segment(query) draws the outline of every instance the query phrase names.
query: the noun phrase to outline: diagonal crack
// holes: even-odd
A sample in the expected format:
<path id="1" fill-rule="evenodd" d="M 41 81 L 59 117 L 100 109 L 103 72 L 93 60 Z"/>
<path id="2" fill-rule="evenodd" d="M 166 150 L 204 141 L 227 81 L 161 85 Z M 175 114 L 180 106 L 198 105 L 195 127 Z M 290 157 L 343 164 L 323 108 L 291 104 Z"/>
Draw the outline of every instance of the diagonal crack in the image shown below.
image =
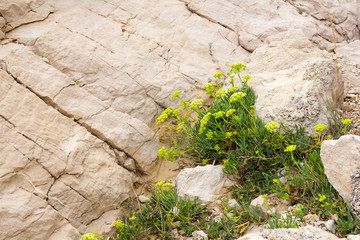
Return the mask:
<path id="1" fill-rule="evenodd" d="M 82 127 L 83 127 L 90 133 L 97 138 L 104 142 L 112 148 L 125 153 L 129 156 L 132 157 L 133 154 L 131 154 L 127 151 L 117 146 L 116 144 L 112 143 L 110 139 L 108 139 L 97 130 L 93 128 L 89 125 L 84 122 L 82 118 L 77 118 L 72 114 L 64 110 L 51 99 L 48 97 L 39 95 L 35 90 L 34 91 L 31 87 L 24 85 L 24 83 L 16 77 L 6 68 L 6 72 L 19 84 L 23 86 L 43 101 L 44 103 L 58 111 L 59 113 L 68 118 L 73 119 L 73 121 Z M 30 140 L 34 142 L 33 140 L 24 135 L 24 137 L 26 137 Z"/>
<path id="2" fill-rule="evenodd" d="M 231 28 L 231 27 L 227 25 L 217 21 L 214 19 L 201 13 L 195 9 L 188 5 L 190 4 L 184 0 L 180 0 L 178 1 L 183 2 L 188 11 L 190 11 L 192 13 L 213 23 L 221 26 L 231 31 L 235 32 L 235 30 Z"/>

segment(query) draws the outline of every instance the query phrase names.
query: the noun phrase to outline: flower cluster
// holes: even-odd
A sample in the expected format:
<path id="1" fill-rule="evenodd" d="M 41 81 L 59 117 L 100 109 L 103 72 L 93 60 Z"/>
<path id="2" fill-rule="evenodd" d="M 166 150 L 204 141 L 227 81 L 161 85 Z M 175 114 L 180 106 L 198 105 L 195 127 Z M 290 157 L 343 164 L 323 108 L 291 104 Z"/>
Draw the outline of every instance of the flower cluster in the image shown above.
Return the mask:
<path id="1" fill-rule="evenodd" d="M 314 199 L 316 200 L 314 201 L 317 201 L 321 204 L 320 207 L 323 207 L 331 205 L 327 202 L 325 202 L 326 196 L 321 194 L 318 194 L 318 197 Z"/>
<path id="2" fill-rule="evenodd" d="M 318 131 L 320 134 L 327 126 L 324 124 L 319 124 L 315 126 L 314 127 L 315 131 Z"/>
<path id="3" fill-rule="evenodd" d="M 280 125 L 276 122 L 270 122 L 266 124 L 265 127 L 269 132 L 276 132 L 276 130 Z"/>
<path id="4" fill-rule="evenodd" d="M 165 181 L 160 181 L 158 182 L 154 185 L 160 188 L 167 188 L 167 189 L 173 186 L 173 184 L 171 183 L 165 183 Z"/>
<path id="5" fill-rule="evenodd" d="M 202 89 L 207 89 L 207 90 L 206 94 L 210 94 L 212 93 L 214 89 L 217 85 L 216 83 L 207 83 L 203 85 Z"/>
<path id="6" fill-rule="evenodd" d="M 227 132 L 226 131 L 225 136 L 227 139 L 231 139 L 232 136 L 237 134 L 237 132 Z"/>
<path id="7" fill-rule="evenodd" d="M 195 111 L 195 110 L 199 109 L 199 108 L 203 102 L 203 99 L 196 99 L 192 101 L 190 105 L 190 108 Z"/>
<path id="8" fill-rule="evenodd" d="M 200 125 L 199 134 L 201 134 L 205 131 L 207 123 L 208 123 L 211 117 L 211 113 L 209 111 L 202 119 L 200 122 Z"/>
<path id="9" fill-rule="evenodd" d="M 215 96 L 216 98 L 220 98 L 225 96 L 228 92 L 228 90 L 226 89 L 220 89 L 216 92 Z"/>
<path id="10" fill-rule="evenodd" d="M 173 95 L 170 97 L 173 99 L 178 98 L 181 92 L 182 91 L 175 91 Z"/>
<path id="11" fill-rule="evenodd" d="M 225 114 L 225 112 L 223 111 L 218 111 L 220 112 L 213 113 L 213 115 L 215 118 L 215 119 L 223 117 Z"/>
<path id="12" fill-rule="evenodd" d="M 352 120 L 350 119 L 343 119 L 341 120 L 342 124 L 346 125 L 351 124 Z"/>
<path id="13" fill-rule="evenodd" d="M 226 75 L 222 72 L 218 72 L 220 73 L 216 73 L 212 76 L 215 78 L 220 80 L 220 77 L 224 75 Z"/>
<path id="14" fill-rule="evenodd" d="M 229 117 L 233 115 L 233 113 L 237 110 L 233 109 L 231 109 L 226 112 L 226 117 Z"/>
<path id="15" fill-rule="evenodd" d="M 120 220 L 116 221 L 115 220 L 114 226 L 119 229 L 121 230 L 122 229 L 128 226 L 126 224 Z"/>
<path id="16" fill-rule="evenodd" d="M 230 102 L 232 102 L 230 103 L 238 101 L 247 95 L 246 94 L 246 93 L 241 92 L 237 92 L 237 93 L 232 94 L 230 98 Z"/>
<path id="17" fill-rule="evenodd" d="M 82 236 L 81 239 L 82 240 L 97 240 L 98 238 L 97 239 L 98 235 L 96 231 L 93 233 L 88 233 Z"/>
<path id="18" fill-rule="evenodd" d="M 232 92 L 235 92 L 238 88 L 238 86 L 234 86 L 230 88 L 231 93 Z"/>
<path id="19" fill-rule="evenodd" d="M 284 151 L 285 152 L 292 152 L 296 149 L 296 145 L 289 145 L 289 147 L 288 145 Z"/>
<path id="20" fill-rule="evenodd" d="M 168 107 L 170 108 L 165 109 L 162 113 L 157 119 L 156 121 L 157 125 L 163 122 L 168 118 L 170 117 L 173 112 L 174 108 L 172 107 Z"/>
<path id="21" fill-rule="evenodd" d="M 185 123 L 184 122 L 180 122 L 177 127 L 176 132 L 179 133 L 182 131 Z"/>
<path id="22" fill-rule="evenodd" d="M 208 140 L 212 140 L 213 138 L 214 132 L 212 131 L 208 131 L 206 134 L 206 139 Z"/>

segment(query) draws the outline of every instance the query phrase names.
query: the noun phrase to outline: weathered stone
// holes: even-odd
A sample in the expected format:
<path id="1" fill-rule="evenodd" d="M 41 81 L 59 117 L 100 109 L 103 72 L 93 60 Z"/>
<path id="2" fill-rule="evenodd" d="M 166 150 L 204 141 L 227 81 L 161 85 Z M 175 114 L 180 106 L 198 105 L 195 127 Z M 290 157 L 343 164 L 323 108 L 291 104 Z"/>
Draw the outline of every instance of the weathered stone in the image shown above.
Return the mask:
<path id="1" fill-rule="evenodd" d="M 55 68 L 51 67 L 38 56 L 34 54 L 27 48 L 23 46 L 15 44 L 10 44 L 0 47 L 0 63 L 6 71 L 16 78 L 16 80 L 25 85 L 50 105 L 56 108 L 65 115 L 73 118 L 87 128 L 89 132 L 106 141 L 113 147 L 123 151 L 134 158 L 137 162 L 140 170 L 145 171 L 149 168 L 157 156 L 156 149 L 159 149 L 159 142 L 154 132 L 149 129 L 147 125 L 125 113 L 120 112 L 115 110 L 109 105 L 79 86 L 64 74 Z M 27 72 L 28 67 L 33 70 Z"/>
<path id="2" fill-rule="evenodd" d="M 207 165 L 205 166 L 200 166 L 193 168 L 188 168 L 181 170 L 176 179 L 176 187 L 178 195 L 183 197 L 186 196 L 193 200 L 197 196 L 201 202 L 206 203 L 213 201 L 218 193 L 224 186 L 228 186 L 232 182 L 225 175 L 221 170 L 225 167 L 221 165 L 216 166 L 212 165 Z"/>
<path id="3" fill-rule="evenodd" d="M 250 209 L 252 212 L 257 211 L 258 208 L 261 212 L 258 213 L 261 214 L 262 217 L 264 217 L 269 214 L 271 213 L 269 208 L 267 204 L 267 199 L 266 199 L 261 195 L 251 201 L 250 205 Z"/>
<path id="4" fill-rule="evenodd" d="M 255 91 L 258 96 L 255 106 L 257 114 L 263 118 L 265 122 L 275 121 L 284 123 L 292 126 L 296 124 L 306 128 L 310 134 L 314 126 L 321 123 L 327 123 L 327 107 L 325 101 L 327 99 L 333 101 L 332 91 L 335 80 L 335 65 L 330 54 L 324 51 L 319 50 L 312 45 L 301 31 L 289 31 L 269 37 L 265 42 L 256 49 L 248 59 L 248 70 L 252 77 L 248 83 Z"/>
<path id="5" fill-rule="evenodd" d="M 26 23 L 40 21 L 46 18 L 50 13 L 53 9 L 52 1 L 44 0 L 31 0 L 27 1 L 23 0 L 13 0 L 9 1 L 2 1 L 0 7 L 0 15 L 4 18 L 6 22 L 6 26 L 5 31 L 9 31 L 21 25 Z"/>
<path id="6" fill-rule="evenodd" d="M 330 231 L 331 232 L 335 232 L 336 227 L 335 225 L 335 221 L 331 219 L 332 220 L 328 220 L 325 224 L 326 229 Z"/>
<path id="7" fill-rule="evenodd" d="M 345 200 L 349 201 L 351 199 L 353 188 L 356 183 L 352 181 L 354 180 L 359 173 L 360 163 L 360 136 L 352 135 L 341 136 L 339 140 L 327 140 L 322 143 L 321 148 L 321 160 L 324 166 L 325 173 L 329 181 L 332 185 L 339 193 Z"/>
<path id="8" fill-rule="evenodd" d="M 269 240 L 300 240 L 298 239 L 307 240 L 337 240 L 341 239 L 332 234 L 322 229 L 311 226 L 304 226 L 306 227 L 295 228 L 291 228 L 285 229 L 287 228 L 275 229 L 264 229 L 261 234 L 261 236 Z"/>
<path id="9" fill-rule="evenodd" d="M 349 240 L 360 240 L 360 235 L 348 235 L 347 238 Z"/>
<path id="10" fill-rule="evenodd" d="M 356 1 L 352 0 L 316 1 L 318 0 L 297 1 L 291 0 L 287 1 L 275 0 L 277 1 L 268 0 L 259 2 L 253 1 L 243 1 L 239 3 L 235 1 L 216 1 L 208 0 L 198 1 L 184 0 L 190 10 L 196 14 L 205 18 L 212 22 L 219 23 L 228 29 L 232 30 L 238 34 L 239 42 L 243 48 L 252 51 L 256 49 L 269 36 L 292 29 L 299 29 L 305 34 L 307 38 L 318 45 L 321 49 L 331 49 L 333 38 L 329 18 L 330 14 L 333 18 L 337 42 L 342 42 L 348 40 L 354 40 L 359 38 L 359 30 L 357 26 Z"/>
<path id="11" fill-rule="evenodd" d="M 71 119 L 61 114 L 15 80 L 4 71 L 0 69 L 0 127 L 1 135 L 7 138 L 0 138 L 2 161 L 0 175 L 1 221 L 5 227 L 1 231 L 3 236 L 7 239 L 35 238 L 44 239 L 52 239 L 59 236 L 63 239 L 75 239 L 79 237 L 79 233 L 87 232 L 87 225 L 100 218 L 107 212 L 117 210 L 122 202 L 127 199 L 132 189 L 133 177 L 130 173 L 117 164 L 115 155 L 108 145 L 91 134 L 85 129 Z M 113 214 L 112 221 L 116 219 Z"/>
<path id="12" fill-rule="evenodd" d="M 228 203 L 227 207 L 237 209 L 238 211 L 242 211 L 242 208 L 238 202 L 234 199 L 230 199 L 228 202 Z"/>
<path id="13" fill-rule="evenodd" d="M 196 231 L 192 233 L 192 235 L 195 239 L 196 240 L 207 240 L 208 238 L 208 236 L 205 232 L 201 231 Z"/>
<path id="14" fill-rule="evenodd" d="M 150 201 L 150 198 L 144 195 L 139 195 L 138 198 L 141 203 L 146 203 L 146 202 Z"/>
<path id="15" fill-rule="evenodd" d="M 360 83 L 358 80 L 360 76 L 360 39 L 350 43 L 346 45 L 339 47 L 336 51 L 338 56 L 339 66 L 339 72 L 341 80 L 344 82 L 345 92 L 351 94 L 360 94 Z"/>

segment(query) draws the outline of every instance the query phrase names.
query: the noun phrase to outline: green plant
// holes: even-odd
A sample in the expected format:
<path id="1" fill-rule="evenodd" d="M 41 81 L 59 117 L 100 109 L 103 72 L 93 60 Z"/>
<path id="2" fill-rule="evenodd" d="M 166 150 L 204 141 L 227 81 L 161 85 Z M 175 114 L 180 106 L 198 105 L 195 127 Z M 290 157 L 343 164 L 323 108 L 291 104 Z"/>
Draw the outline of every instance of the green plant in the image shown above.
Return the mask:
<path id="1" fill-rule="evenodd" d="M 297 126 L 291 128 L 280 122 L 265 123 L 256 115 L 254 106 L 256 98 L 254 91 L 248 86 L 249 76 L 240 76 L 241 72 L 246 69 L 245 65 L 238 63 L 232 65 L 228 73 L 214 73 L 214 81 L 203 86 L 214 102 L 208 107 L 203 105 L 203 100 L 199 98 L 187 103 L 181 96 L 181 91 L 176 91 L 171 97 L 179 100 L 179 108 L 168 108 L 157 118 L 157 124 L 165 124 L 171 131 L 176 133 L 170 148 L 161 148 L 158 153 L 159 158 L 173 161 L 179 155 L 185 155 L 194 159 L 194 164 L 224 164 L 224 172 L 232 175 L 238 182 L 232 189 L 232 194 L 239 202 L 243 210 L 239 211 L 225 208 L 224 217 L 217 221 L 210 219 L 204 206 L 200 205 L 197 199 L 193 201 L 178 197 L 169 184 L 159 181 L 149 200 L 140 210 L 136 210 L 127 217 L 116 223 L 117 232 L 113 239 L 142 239 L 151 234 L 155 234 L 163 239 L 173 239 L 172 228 L 182 229 L 189 235 L 196 230 L 201 229 L 207 232 L 210 238 L 230 239 L 242 234 L 250 223 L 263 224 L 267 222 L 270 228 L 283 227 L 298 227 L 307 213 L 316 214 L 323 220 L 331 218 L 334 214 L 338 215 L 337 228 L 337 235 L 342 237 L 360 230 L 360 223 L 351 214 L 349 204 L 342 199 L 326 178 L 320 156 L 321 143 L 326 139 L 339 137 L 347 132 L 351 123 L 349 119 L 341 119 L 335 111 L 331 113 L 337 121 L 329 121 L 329 136 L 325 131 L 326 125 L 322 124 L 315 126 L 314 136 L 310 137 L 305 133 L 305 129 Z M 250 203 L 255 197 L 272 193 L 298 206 L 295 210 L 284 215 L 274 214 L 270 217 L 266 216 L 258 209 L 250 208 Z M 236 76 L 241 85 L 235 85 Z M 280 177 L 286 179 L 281 184 Z M 227 79 L 230 85 L 224 84 Z"/>
<path id="2" fill-rule="evenodd" d="M 324 220 L 339 211 L 341 216 L 340 206 L 347 206 L 327 180 L 320 157 L 321 142 L 326 139 L 335 138 L 341 134 L 345 134 L 351 121 L 339 119 L 335 111 L 331 113 L 337 121 L 329 121 L 329 125 L 336 123 L 338 127 L 330 126 L 330 136 L 323 133 L 327 125 L 321 124 L 315 126 L 314 138 L 307 136 L 303 128 L 295 126 L 291 129 L 282 123 L 270 122 L 265 124 L 260 118 L 256 116 L 254 106 L 256 97 L 252 89 L 248 86 L 249 76 L 240 76 L 241 72 L 246 69 L 245 65 L 238 63 L 232 65 L 228 73 L 218 73 L 214 75 L 216 81 L 203 85 L 214 102 L 208 107 L 200 107 L 203 101 L 199 99 L 192 103 L 185 102 L 180 96 L 180 91 L 172 96 L 180 100 L 180 109 L 171 109 L 171 114 L 166 115 L 177 123 L 170 127 L 178 132 L 176 151 L 193 158 L 196 164 L 225 164 L 224 172 L 238 178 L 238 183 L 233 189 L 233 195 L 243 202 L 244 210 L 241 214 L 239 221 L 243 223 L 250 221 L 259 223 L 266 220 L 259 215 L 247 210 L 245 206 L 256 196 L 266 193 L 276 193 L 282 198 L 289 200 L 294 204 L 301 203 L 304 211 L 317 212 Z M 286 170 L 286 182 L 284 186 L 278 182 L 278 172 L 281 168 Z M 288 216 L 280 220 L 287 226 L 294 224 Z M 319 194 L 326 197 L 326 204 L 319 204 Z M 230 84 L 227 89 L 223 88 L 225 79 L 228 79 Z M 349 233 L 350 230 L 342 229 L 338 231 L 344 234 Z M 240 86 L 235 85 L 235 76 L 240 83 Z M 350 222 L 356 221 L 352 217 Z M 161 117 L 161 122 L 166 120 Z M 180 117 L 180 112 L 184 112 Z"/>

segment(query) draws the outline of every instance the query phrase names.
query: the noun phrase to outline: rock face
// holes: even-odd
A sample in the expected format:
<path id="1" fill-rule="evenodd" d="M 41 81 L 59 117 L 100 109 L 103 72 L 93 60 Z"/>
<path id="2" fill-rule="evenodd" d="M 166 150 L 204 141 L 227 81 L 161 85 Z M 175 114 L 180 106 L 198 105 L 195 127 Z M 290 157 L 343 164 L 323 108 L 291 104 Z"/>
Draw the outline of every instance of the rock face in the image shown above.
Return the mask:
<path id="1" fill-rule="evenodd" d="M 159 142 L 156 135 L 149 127 L 164 108 L 178 104 L 169 97 L 177 90 L 183 91 L 184 101 L 194 97 L 193 90 L 207 82 L 216 68 L 227 70 L 230 64 L 248 59 L 250 73 L 259 73 L 251 80 L 259 96 L 258 114 L 272 120 L 280 116 L 289 124 L 296 123 L 307 126 L 323 123 L 324 111 L 314 86 L 324 89 L 324 96 L 332 96 L 328 90 L 334 80 L 332 56 L 316 48 L 331 50 L 333 38 L 328 18 L 332 14 L 337 42 L 346 49 L 346 43 L 359 39 L 355 0 L 313 1 L 273 0 L 257 1 L 181 0 L 91 0 L 13 0 L 0 2 L 0 142 L 0 216 L 2 236 L 7 239 L 77 239 L 80 234 L 95 230 L 106 232 L 121 213 L 120 204 L 131 194 L 134 172 L 147 172 L 156 158 Z M 285 91 L 279 101 L 268 96 L 279 94 L 279 90 Z M 292 59 L 282 46 L 297 59 Z M 275 106 L 268 111 L 269 102 Z M 293 33 L 284 33 L 290 29 L 295 29 Z M 358 69 L 356 61 L 352 68 Z"/>
<path id="2" fill-rule="evenodd" d="M 0 179 L 1 199 L 0 213 L 2 234 L 7 239 L 15 238 L 17 239 L 26 238 L 33 235 L 29 232 L 38 233 L 40 227 L 46 229 L 39 238 L 50 238 L 59 231 L 66 236 L 73 238 L 78 234 L 77 228 L 83 232 L 91 222 L 100 218 L 109 211 L 113 211 L 113 220 L 119 213 L 120 204 L 129 196 L 134 177 L 127 171 L 116 163 L 116 155 L 109 145 L 100 140 L 71 119 L 61 115 L 58 111 L 44 102 L 33 93 L 17 82 L 4 71 L 0 70 L 0 104 L 1 136 L 7 136 L 1 139 L 2 158 Z"/>
<path id="3" fill-rule="evenodd" d="M 334 101 L 332 89 L 335 89 L 335 65 L 330 54 L 325 51 L 317 49 L 306 37 L 301 31 L 290 31 L 277 34 L 270 37 L 254 51 L 248 59 L 248 68 L 252 78 L 248 84 L 253 87 L 258 97 L 255 106 L 258 114 L 267 122 L 275 121 L 279 122 L 282 121 L 287 125 L 292 125 L 296 124 L 307 128 L 310 133 L 314 125 L 327 123 L 326 114 L 328 111 L 325 100 Z"/>
<path id="4" fill-rule="evenodd" d="M 176 184 L 177 194 L 182 197 L 186 196 L 193 200 L 197 196 L 202 203 L 206 203 L 214 201 L 216 196 L 220 191 L 224 187 L 229 186 L 233 183 L 227 178 L 222 171 L 224 166 L 220 165 L 215 166 L 213 165 L 208 165 L 204 166 L 200 166 L 193 168 L 188 168 L 181 170 L 176 179 Z"/>

